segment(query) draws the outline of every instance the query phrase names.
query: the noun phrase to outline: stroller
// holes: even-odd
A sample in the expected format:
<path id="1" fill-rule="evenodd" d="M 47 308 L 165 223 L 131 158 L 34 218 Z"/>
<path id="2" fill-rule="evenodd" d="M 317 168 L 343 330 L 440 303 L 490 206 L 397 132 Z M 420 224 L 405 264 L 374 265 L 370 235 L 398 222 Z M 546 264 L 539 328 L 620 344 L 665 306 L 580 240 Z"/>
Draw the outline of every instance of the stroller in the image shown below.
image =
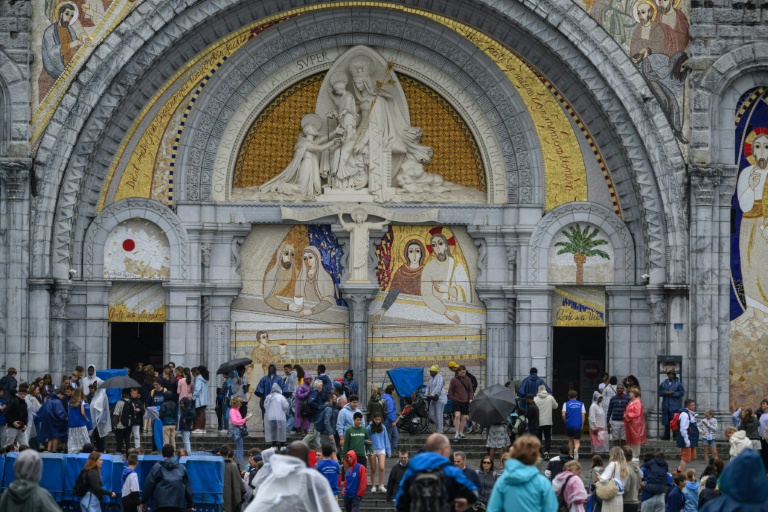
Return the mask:
<path id="1" fill-rule="evenodd" d="M 402 410 L 399 416 L 397 424 L 399 430 L 414 435 L 418 433 L 425 433 L 429 432 L 428 401 L 420 388 L 411 395 L 413 396 L 405 398 L 405 406 Z"/>
<path id="2" fill-rule="evenodd" d="M 429 419 L 428 415 L 429 403 L 427 398 L 424 394 L 424 368 L 416 368 L 400 367 L 387 370 L 387 375 L 394 385 L 398 395 L 401 399 L 401 411 L 397 423 L 397 428 L 402 432 L 406 432 L 412 435 L 429 432 Z"/>

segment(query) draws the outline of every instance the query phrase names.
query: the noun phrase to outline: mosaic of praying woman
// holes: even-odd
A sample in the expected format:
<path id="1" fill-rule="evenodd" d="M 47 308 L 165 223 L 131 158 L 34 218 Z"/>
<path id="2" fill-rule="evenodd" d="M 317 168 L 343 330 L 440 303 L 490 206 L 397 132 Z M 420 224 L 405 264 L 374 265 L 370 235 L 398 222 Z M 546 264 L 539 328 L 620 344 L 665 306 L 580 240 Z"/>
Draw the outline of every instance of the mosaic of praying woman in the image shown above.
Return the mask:
<path id="1" fill-rule="evenodd" d="M 419 240 L 414 239 L 408 242 L 405 246 L 403 257 L 405 261 L 396 271 L 393 277 L 388 291 L 381 308 L 373 317 L 374 322 L 378 322 L 382 319 L 386 312 L 394 303 L 401 293 L 417 296 L 421 296 L 421 282 L 424 265 L 425 251 L 424 247 Z"/>
<path id="2" fill-rule="evenodd" d="M 308 246 L 303 250 L 302 259 L 302 266 L 295 284 L 294 303 L 289 304 L 289 309 L 295 312 L 300 316 L 307 316 L 321 312 L 336 304 L 336 289 L 333 279 L 323 266 L 321 254 L 315 246 Z M 314 304 L 311 308 L 306 302 Z"/>

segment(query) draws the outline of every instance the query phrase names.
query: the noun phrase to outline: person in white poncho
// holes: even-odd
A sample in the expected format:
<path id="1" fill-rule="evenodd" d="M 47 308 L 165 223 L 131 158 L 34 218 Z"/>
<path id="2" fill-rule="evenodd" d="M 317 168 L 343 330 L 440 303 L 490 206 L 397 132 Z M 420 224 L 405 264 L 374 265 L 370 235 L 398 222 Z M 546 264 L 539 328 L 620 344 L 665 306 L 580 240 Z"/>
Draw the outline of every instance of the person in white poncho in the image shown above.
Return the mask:
<path id="1" fill-rule="evenodd" d="M 273 447 L 277 446 L 282 447 L 286 440 L 286 417 L 288 412 L 289 406 L 288 402 L 282 394 L 282 388 L 278 383 L 274 383 L 272 387 L 271 392 L 264 402 L 264 407 L 265 411 L 264 416 L 265 440 L 267 443 L 271 443 Z"/>
<path id="2" fill-rule="evenodd" d="M 108 397 L 104 389 L 98 389 L 95 394 L 90 404 L 92 423 L 94 428 L 92 434 L 93 441 L 96 451 L 103 453 L 105 452 L 105 438 L 112 430 L 112 422 L 109 405 Z"/>
<path id="3" fill-rule="evenodd" d="M 341 512 L 337 501 L 326 478 L 318 471 L 307 466 L 309 447 L 301 441 L 296 441 L 291 444 L 287 455 L 269 455 L 271 470 L 269 476 L 261 482 L 253 500 L 244 512 L 260 512 L 269 509 L 269 505 L 279 505 L 278 510 L 289 510 L 293 512 Z M 257 479 L 266 468 L 266 464 L 257 474 Z M 270 450 L 267 450 L 261 453 L 263 457 Z"/>

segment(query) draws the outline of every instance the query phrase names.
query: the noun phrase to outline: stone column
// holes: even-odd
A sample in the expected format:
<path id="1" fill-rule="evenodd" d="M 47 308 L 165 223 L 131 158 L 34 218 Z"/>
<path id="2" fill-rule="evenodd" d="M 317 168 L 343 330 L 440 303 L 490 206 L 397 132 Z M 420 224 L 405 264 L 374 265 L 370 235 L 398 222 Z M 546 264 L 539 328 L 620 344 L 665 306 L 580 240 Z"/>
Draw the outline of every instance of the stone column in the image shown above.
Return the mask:
<path id="1" fill-rule="evenodd" d="M 479 298 L 486 304 L 486 387 L 498 383 L 503 384 L 510 380 L 512 363 L 513 348 L 512 335 L 515 318 L 510 318 L 509 311 L 510 305 L 514 310 L 514 293 L 510 291 L 513 283 L 518 249 L 517 245 L 516 234 L 510 227 L 476 225 L 468 226 L 467 230 L 479 250 L 480 256 L 477 263 L 479 272 L 475 288 Z"/>
<path id="2" fill-rule="evenodd" d="M 650 295 L 644 286 L 606 286 L 606 295 L 607 361 L 606 371 L 620 379 L 630 374 L 637 376 L 644 392 L 642 398 L 651 432 L 655 431 L 655 425 L 651 417 L 652 413 L 657 407 L 657 398 L 654 392 L 658 386 L 656 365 L 657 349 L 656 333 L 662 329 L 657 320 L 652 318 L 649 301 L 655 300 L 654 306 L 657 310 L 663 307 L 667 302 L 664 295 Z"/>
<path id="3" fill-rule="evenodd" d="M 66 351 L 67 337 L 67 309 L 72 297 L 72 284 L 68 282 L 57 282 L 51 295 L 50 310 L 50 343 L 49 368 L 52 372 L 65 369 L 64 356 Z"/>
<path id="4" fill-rule="evenodd" d="M 27 379 L 32 376 L 36 376 L 42 371 L 47 372 L 49 368 L 50 319 L 49 315 L 51 294 L 50 290 L 53 285 L 53 279 L 29 279 L 25 284 L 25 289 L 28 289 L 30 312 L 33 319 L 29 324 L 28 338 L 24 336 L 12 337 L 9 332 L 6 356 L 8 360 L 7 366 L 21 363 L 21 367 L 27 372 L 22 378 Z M 9 295 L 9 306 L 7 314 L 12 315 L 12 308 L 10 304 L 14 299 Z M 26 355 L 25 352 L 31 351 L 34 346 L 34 355 Z M 51 371 L 60 371 L 64 368 L 50 368 Z M 20 350 L 19 356 L 15 355 Z M 11 321 L 9 316 L 9 326 Z"/>
<path id="5" fill-rule="evenodd" d="M 203 351 L 205 363 L 210 373 L 209 386 L 211 405 L 208 409 L 208 422 L 215 421 L 215 413 L 213 409 L 215 402 L 215 390 L 221 379 L 216 373 L 220 365 L 230 359 L 231 317 L 231 303 L 239 292 L 239 288 L 223 288 L 213 290 L 210 296 L 204 297 L 203 306 Z M 254 405 L 249 403 L 249 409 L 254 410 Z M 258 383 L 252 383 L 252 391 Z"/>
<path id="6" fill-rule="evenodd" d="M 166 291 L 166 313 L 165 330 L 164 361 L 174 361 L 178 366 L 191 367 L 203 364 L 204 354 L 201 343 L 201 287 L 199 283 L 177 282 L 168 282 L 163 285 Z"/>
<path id="7" fill-rule="evenodd" d="M 44 309 L 35 310 L 33 314 L 36 318 L 33 324 L 39 321 L 35 338 L 30 338 L 28 330 L 28 311 L 29 301 L 27 281 L 29 277 L 29 227 L 30 223 L 29 182 L 32 160 L 0 158 L 0 185 L 2 189 L 0 212 L 8 218 L 4 221 L 7 256 L 5 270 L 5 309 L 4 314 L 5 328 L 6 356 L 5 367 L 16 365 L 22 379 L 47 370 L 48 362 L 48 300 L 41 300 Z M 47 296 L 49 290 L 37 288 L 37 292 L 40 297 Z"/>
<path id="8" fill-rule="evenodd" d="M 650 309 L 650 313 L 652 336 L 652 341 L 656 348 L 657 355 L 664 355 L 668 354 L 669 349 L 667 329 L 667 315 L 669 304 L 663 287 L 649 285 L 647 288 L 647 295 L 646 300 Z"/>
<path id="9" fill-rule="evenodd" d="M 516 312 L 517 321 L 515 339 L 519 341 L 516 346 L 514 379 L 521 379 L 529 375 L 530 367 L 536 367 L 539 371 L 539 376 L 551 382 L 552 370 L 552 353 L 551 318 L 552 296 L 554 292 L 554 286 L 547 285 L 529 286 L 518 286 L 514 287 L 517 307 Z"/>
<path id="10" fill-rule="evenodd" d="M 514 323 L 510 321 L 510 309 L 514 310 L 514 300 L 510 298 L 507 292 L 500 286 L 494 288 L 476 286 L 478 297 L 486 304 L 486 387 L 495 384 L 503 384 L 510 380 L 510 365 L 512 358 L 514 345 L 511 335 Z"/>
<path id="11" fill-rule="evenodd" d="M 369 391 L 367 381 L 368 331 L 368 314 L 370 301 L 375 297 L 379 287 L 375 284 L 341 284 L 340 287 L 343 297 L 349 305 L 349 351 L 350 367 L 354 369 L 360 390 L 360 401 L 361 407 L 365 408 Z"/>
<path id="12" fill-rule="evenodd" d="M 718 266 L 718 278 L 719 299 L 717 305 L 717 362 L 716 371 L 719 378 L 717 384 L 716 394 L 718 399 L 716 410 L 722 412 L 724 416 L 729 415 L 730 411 L 730 295 L 731 281 L 730 262 L 731 254 L 730 243 L 731 203 L 736 187 L 738 171 L 737 166 L 721 166 L 721 182 L 718 188 L 719 196 L 717 206 L 717 214 L 719 230 L 715 256 L 719 259 Z"/>
<path id="13" fill-rule="evenodd" d="M 718 270 L 721 248 L 721 226 L 724 221 L 721 217 L 718 189 L 722 180 L 721 168 L 692 167 L 690 175 L 691 183 L 690 273 L 691 295 L 691 315 L 692 325 L 687 353 L 683 353 L 683 365 L 686 390 L 696 397 L 697 405 L 700 409 L 726 410 L 728 405 L 727 386 L 721 386 L 719 381 L 729 377 L 729 360 L 720 361 L 720 343 L 728 343 L 728 339 L 721 340 L 719 332 L 720 306 L 720 287 Z"/>
<path id="14" fill-rule="evenodd" d="M 94 364 L 99 365 L 103 368 L 107 368 L 107 359 L 109 340 L 108 299 L 111 282 L 106 280 L 94 280 L 86 282 L 86 313 L 84 341 L 84 346 L 75 348 L 74 344 L 68 343 L 70 350 L 66 350 L 64 358 L 65 362 L 65 367 L 70 369 L 83 362 L 87 358 L 93 358 Z"/>

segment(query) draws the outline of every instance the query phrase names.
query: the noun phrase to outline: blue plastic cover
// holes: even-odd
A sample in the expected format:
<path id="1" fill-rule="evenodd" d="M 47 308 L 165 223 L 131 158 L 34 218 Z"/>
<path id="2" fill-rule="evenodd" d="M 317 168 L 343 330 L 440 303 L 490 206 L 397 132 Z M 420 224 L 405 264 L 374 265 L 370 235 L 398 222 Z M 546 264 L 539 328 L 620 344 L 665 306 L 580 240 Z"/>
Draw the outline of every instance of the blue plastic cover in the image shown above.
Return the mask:
<path id="1" fill-rule="evenodd" d="M 216 456 L 190 456 L 181 458 L 180 463 L 185 466 L 191 482 L 193 491 L 193 502 L 195 505 L 202 504 L 223 504 L 224 472 L 224 463 L 223 458 Z"/>
<path id="2" fill-rule="evenodd" d="M 113 456 L 109 454 L 102 454 L 101 457 L 103 462 L 101 467 L 102 481 L 102 487 L 115 493 L 113 478 Z M 110 496 L 106 496 L 103 502 L 110 503 L 114 503 Z M 118 463 L 122 471 L 122 465 L 120 461 Z M 121 490 L 119 487 L 117 491 Z"/>
<path id="3" fill-rule="evenodd" d="M 161 451 L 163 446 L 163 424 L 161 419 L 157 419 L 152 422 L 152 430 L 154 443 L 156 447 L 157 451 Z M 159 407 L 155 408 L 159 411 Z"/>
<path id="4" fill-rule="evenodd" d="M 127 376 L 127 373 L 125 369 L 108 369 L 104 370 L 99 370 L 96 372 L 96 376 L 101 379 L 104 380 L 117 376 Z M 106 392 L 110 404 L 114 404 L 120 400 L 122 391 L 121 389 L 107 389 Z"/>
<path id="5" fill-rule="evenodd" d="M 42 477 L 40 483 L 41 486 L 48 490 L 54 499 L 58 502 L 63 501 L 65 476 L 66 469 L 65 464 L 65 458 L 64 454 L 50 453 L 40 453 L 43 465 Z"/>
<path id="6" fill-rule="evenodd" d="M 66 501 L 74 501 L 73 489 L 77 477 L 84 467 L 90 454 L 68 454 L 64 456 L 64 463 L 66 471 L 64 482 L 64 494 L 63 499 Z"/>
<path id="7" fill-rule="evenodd" d="M 398 394 L 402 397 L 411 396 L 415 391 L 423 386 L 424 382 L 424 368 L 418 368 L 402 367 L 388 370 L 387 374 L 395 387 Z"/>
<path id="8" fill-rule="evenodd" d="M 15 479 L 14 466 L 18 452 L 12 452 L 7 454 L 3 462 L 2 489 L 6 489 Z"/>
<path id="9" fill-rule="evenodd" d="M 140 490 L 144 490 L 144 483 L 151 470 L 154 465 L 163 460 L 163 457 L 159 455 L 144 455 L 139 457 L 139 462 L 137 468 L 138 477 Z"/>
<path id="10" fill-rule="evenodd" d="M 112 490 L 117 494 L 117 502 L 120 503 L 122 494 L 122 472 L 125 466 L 122 455 L 111 455 L 113 463 L 112 464 L 112 472 L 111 476 L 112 484 Z"/>

